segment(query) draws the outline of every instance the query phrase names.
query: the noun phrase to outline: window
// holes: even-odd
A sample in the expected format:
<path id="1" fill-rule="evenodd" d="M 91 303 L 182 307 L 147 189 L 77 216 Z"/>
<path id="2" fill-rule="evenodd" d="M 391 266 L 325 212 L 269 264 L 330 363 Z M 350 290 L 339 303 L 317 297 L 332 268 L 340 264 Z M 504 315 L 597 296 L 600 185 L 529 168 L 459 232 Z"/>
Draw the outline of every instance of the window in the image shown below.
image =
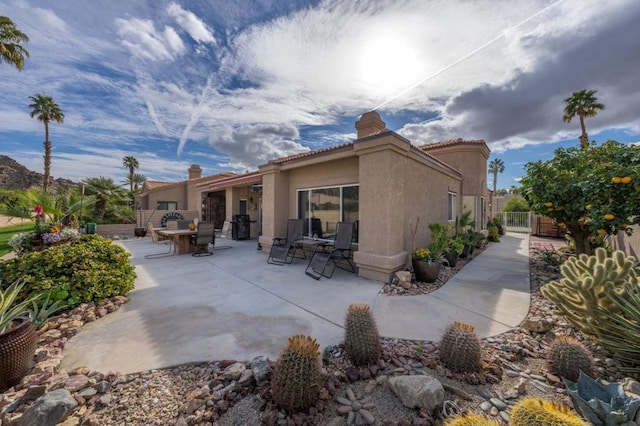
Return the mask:
<path id="1" fill-rule="evenodd" d="M 449 191 L 448 196 L 448 221 L 455 221 L 456 213 L 456 194 Z"/>
<path id="2" fill-rule="evenodd" d="M 177 202 L 159 201 L 157 204 L 157 210 L 177 210 Z"/>
<path id="3" fill-rule="evenodd" d="M 331 239 L 335 236 L 337 223 L 342 221 L 357 224 L 359 217 L 359 186 L 343 186 L 336 187 L 298 190 L 298 217 L 305 219 L 305 236 L 311 237 L 315 234 L 318 238 Z M 357 232 L 354 232 L 354 242 L 357 242 Z"/>

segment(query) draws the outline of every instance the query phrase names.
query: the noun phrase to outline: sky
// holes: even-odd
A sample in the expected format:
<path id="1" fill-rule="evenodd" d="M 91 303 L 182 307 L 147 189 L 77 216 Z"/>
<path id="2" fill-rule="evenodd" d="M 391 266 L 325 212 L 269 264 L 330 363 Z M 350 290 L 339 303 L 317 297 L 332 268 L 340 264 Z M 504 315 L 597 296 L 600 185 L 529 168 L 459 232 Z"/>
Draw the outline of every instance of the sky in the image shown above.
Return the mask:
<path id="1" fill-rule="evenodd" d="M 501 158 L 506 170 L 498 177 L 498 189 L 517 185 L 527 162 L 551 159 L 556 148 L 578 145 L 580 127 L 577 118 L 568 123 L 562 121 L 563 100 L 575 91 L 590 89 L 607 108 L 585 122 L 590 139 L 599 143 L 611 139 L 630 144 L 640 140 L 640 0 L 380 0 L 376 1 L 230 0 L 67 0 L 61 1 L 1 0 L 0 16 L 8 16 L 31 40 L 23 46 L 31 53 L 22 72 L 6 62 L 0 63 L 0 154 L 8 155 L 34 171 L 43 172 L 44 124 L 29 115 L 29 97 L 38 93 L 52 97 L 65 114 L 64 124 L 51 123 L 52 176 L 77 180 L 104 175 L 124 184 L 127 174 L 121 159 L 132 154 L 141 163 L 137 172 L 152 180 L 175 181 L 187 179 L 190 164 L 200 164 L 204 176 L 224 171 L 243 173 L 278 157 L 354 141 L 354 125 L 360 115 L 375 108 L 389 127 L 418 145 L 456 138 L 485 140 L 492 152 L 490 159 Z"/>

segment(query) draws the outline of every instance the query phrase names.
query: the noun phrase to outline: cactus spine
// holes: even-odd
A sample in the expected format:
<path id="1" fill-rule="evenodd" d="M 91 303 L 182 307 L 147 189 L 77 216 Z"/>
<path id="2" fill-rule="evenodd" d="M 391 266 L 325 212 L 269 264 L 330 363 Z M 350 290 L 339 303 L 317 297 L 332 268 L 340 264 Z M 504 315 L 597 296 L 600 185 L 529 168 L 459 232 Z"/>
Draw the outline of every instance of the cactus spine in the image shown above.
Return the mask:
<path id="1" fill-rule="evenodd" d="M 382 351 L 378 329 L 375 320 L 368 304 L 351 304 L 348 309 L 345 319 L 345 350 L 350 360 L 354 365 L 363 366 L 376 363 L 380 357 Z"/>
<path id="2" fill-rule="evenodd" d="M 288 338 L 288 344 L 284 349 L 275 365 L 271 382 L 274 401 L 278 407 L 291 413 L 298 411 L 306 410 L 315 404 L 321 388 L 321 360 L 319 350 L 319 344 L 309 336 L 297 335 Z"/>
<path id="3" fill-rule="evenodd" d="M 474 414 L 465 414 L 450 419 L 445 422 L 445 426 L 496 426 L 499 424 L 496 422 L 488 419 L 482 416 Z"/>
<path id="4" fill-rule="evenodd" d="M 606 326 L 610 314 L 619 312 L 618 306 L 609 295 L 612 290 L 625 297 L 629 292 L 640 290 L 640 281 L 634 269 L 635 261 L 633 257 L 627 257 L 623 251 L 614 251 L 609 258 L 605 248 L 597 248 L 594 255 L 590 256 L 582 254 L 577 258 L 570 259 L 562 265 L 561 270 L 563 277 L 560 281 L 552 281 L 545 285 L 541 289 L 542 294 L 556 305 L 558 313 L 564 317 L 585 334 L 596 338 L 599 334 L 598 326 Z"/>
<path id="5" fill-rule="evenodd" d="M 577 340 L 568 336 L 559 336 L 552 344 L 547 353 L 547 368 L 554 374 L 565 378 L 574 382 L 578 380 L 580 370 L 589 376 L 593 376 L 593 368 L 594 362 L 591 353 Z"/>
<path id="6" fill-rule="evenodd" d="M 513 426 L 526 426 L 530 425 L 541 426 L 586 426 L 590 425 L 575 413 L 568 409 L 568 408 L 556 403 L 535 398 L 526 398 L 517 403 L 510 412 L 510 424 Z"/>
<path id="7" fill-rule="evenodd" d="M 480 340 L 475 332 L 475 328 L 469 324 L 456 322 L 452 325 L 448 326 L 444 333 L 440 342 L 440 359 L 451 370 L 457 372 L 479 372 L 482 368 L 482 348 Z"/>

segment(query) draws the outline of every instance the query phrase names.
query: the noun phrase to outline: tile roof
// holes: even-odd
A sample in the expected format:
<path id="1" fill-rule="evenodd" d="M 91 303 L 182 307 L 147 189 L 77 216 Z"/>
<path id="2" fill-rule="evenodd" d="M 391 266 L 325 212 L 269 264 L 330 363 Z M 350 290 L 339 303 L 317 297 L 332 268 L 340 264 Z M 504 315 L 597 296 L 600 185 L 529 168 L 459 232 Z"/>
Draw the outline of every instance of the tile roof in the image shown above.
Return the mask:
<path id="1" fill-rule="evenodd" d="M 318 150 L 305 152 L 293 155 L 272 160 L 269 161 L 268 164 L 282 164 L 291 161 L 309 157 L 314 156 L 320 154 L 328 153 L 341 150 L 350 147 L 352 147 L 354 142 L 348 142 L 343 144 L 338 145 L 324 148 Z"/>
<path id="2" fill-rule="evenodd" d="M 211 183 L 208 188 L 210 190 L 235 186 L 253 184 L 262 182 L 262 173 L 256 172 L 252 172 L 242 175 L 238 175 L 230 178 L 224 179 Z"/>
<path id="3" fill-rule="evenodd" d="M 437 142 L 418 146 L 419 150 L 426 150 L 459 144 L 483 144 L 487 145 L 485 141 L 481 139 L 477 140 L 463 140 L 461 137 L 456 139 L 450 139 Z"/>

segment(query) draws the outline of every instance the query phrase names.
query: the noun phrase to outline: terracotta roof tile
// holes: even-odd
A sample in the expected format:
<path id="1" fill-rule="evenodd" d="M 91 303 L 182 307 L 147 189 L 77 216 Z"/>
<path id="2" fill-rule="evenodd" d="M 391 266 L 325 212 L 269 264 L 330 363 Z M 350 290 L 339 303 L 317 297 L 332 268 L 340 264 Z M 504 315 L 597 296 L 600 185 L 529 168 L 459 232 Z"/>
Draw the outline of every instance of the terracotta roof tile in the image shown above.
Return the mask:
<path id="1" fill-rule="evenodd" d="M 305 152 L 293 155 L 272 160 L 269 161 L 268 164 L 282 164 L 291 161 L 309 157 L 317 155 L 340 150 L 348 147 L 353 146 L 353 142 L 348 142 L 343 144 L 338 145 L 324 148 L 318 150 Z"/>
<path id="2" fill-rule="evenodd" d="M 487 145 L 485 141 L 481 139 L 477 140 L 463 140 L 462 138 L 453 139 L 445 140 L 429 144 L 422 145 L 418 146 L 419 149 L 424 151 L 430 149 L 459 144 L 483 144 Z"/>
<path id="3" fill-rule="evenodd" d="M 229 187 L 234 186 L 245 185 L 258 183 L 262 181 L 262 173 L 256 172 L 252 172 L 241 175 L 239 175 L 225 179 L 219 180 L 210 184 L 208 188 L 210 190 Z"/>

